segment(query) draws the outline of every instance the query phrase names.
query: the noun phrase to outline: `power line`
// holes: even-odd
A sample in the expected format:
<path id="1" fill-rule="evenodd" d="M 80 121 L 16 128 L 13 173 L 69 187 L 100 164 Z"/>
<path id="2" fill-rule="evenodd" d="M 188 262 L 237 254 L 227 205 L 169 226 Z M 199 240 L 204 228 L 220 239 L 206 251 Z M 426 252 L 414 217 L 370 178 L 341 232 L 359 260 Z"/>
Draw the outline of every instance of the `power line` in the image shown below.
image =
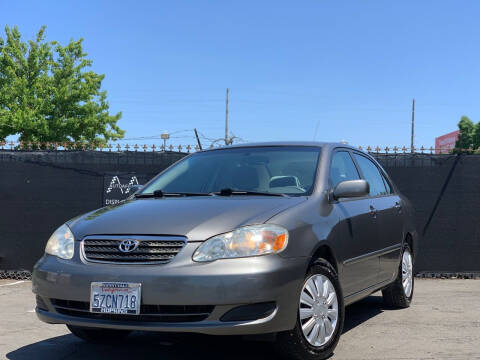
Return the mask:
<path id="1" fill-rule="evenodd" d="M 144 136 L 128 138 L 120 139 L 123 141 L 141 140 L 154 139 L 161 139 L 161 134 L 157 134 L 159 135 L 145 136 Z M 177 134 L 183 132 L 191 132 L 194 130 L 192 129 L 185 129 L 183 130 L 178 130 L 170 133 L 170 135 Z"/>

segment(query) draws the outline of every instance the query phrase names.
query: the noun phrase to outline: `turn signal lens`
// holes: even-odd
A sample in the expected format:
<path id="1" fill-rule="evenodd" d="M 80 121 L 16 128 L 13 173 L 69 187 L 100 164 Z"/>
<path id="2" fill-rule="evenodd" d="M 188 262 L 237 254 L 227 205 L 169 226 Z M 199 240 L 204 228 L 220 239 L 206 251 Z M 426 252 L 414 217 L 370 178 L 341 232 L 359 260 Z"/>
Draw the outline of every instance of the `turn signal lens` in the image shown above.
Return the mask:
<path id="1" fill-rule="evenodd" d="M 274 242 L 273 247 L 273 251 L 276 252 L 283 250 L 286 245 L 286 243 L 287 239 L 286 234 L 282 234 L 278 236 L 277 236 Z"/>
<path id="2" fill-rule="evenodd" d="M 254 225 L 242 227 L 228 233 L 215 236 L 204 242 L 195 252 L 193 256 L 193 260 L 199 262 L 211 261 L 219 259 L 256 256 L 274 253 L 278 253 L 284 250 L 288 243 L 288 230 L 276 225 L 266 224 L 264 225 Z"/>

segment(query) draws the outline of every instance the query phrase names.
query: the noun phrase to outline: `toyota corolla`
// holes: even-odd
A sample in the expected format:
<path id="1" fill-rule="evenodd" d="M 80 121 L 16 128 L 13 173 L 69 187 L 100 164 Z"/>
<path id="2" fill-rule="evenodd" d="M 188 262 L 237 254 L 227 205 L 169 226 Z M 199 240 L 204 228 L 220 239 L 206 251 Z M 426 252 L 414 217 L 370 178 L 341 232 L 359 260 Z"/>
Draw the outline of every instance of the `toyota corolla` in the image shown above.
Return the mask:
<path id="1" fill-rule="evenodd" d="M 33 290 L 37 298 L 36 312 L 42 321 L 54 324 L 66 324 L 73 334 L 87 341 L 117 340 L 135 330 L 170 332 L 191 332 L 219 335 L 251 335 L 268 334 L 282 354 L 299 359 L 324 359 L 332 353 L 342 332 L 345 306 L 381 290 L 387 305 L 402 308 L 410 306 L 414 289 L 413 266 L 418 240 L 411 206 L 379 164 L 369 155 L 347 145 L 330 143 L 265 143 L 213 149 L 189 155 L 159 174 L 124 202 L 103 208 L 72 219 L 55 231 L 46 244 L 45 254 L 34 267 Z"/>

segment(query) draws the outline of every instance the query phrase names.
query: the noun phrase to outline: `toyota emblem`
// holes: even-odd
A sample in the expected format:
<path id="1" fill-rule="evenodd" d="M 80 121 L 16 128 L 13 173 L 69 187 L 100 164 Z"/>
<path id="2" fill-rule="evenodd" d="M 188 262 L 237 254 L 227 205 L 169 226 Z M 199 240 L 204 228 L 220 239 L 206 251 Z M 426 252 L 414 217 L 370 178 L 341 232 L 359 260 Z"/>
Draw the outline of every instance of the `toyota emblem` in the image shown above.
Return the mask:
<path id="1" fill-rule="evenodd" d="M 137 249 L 139 245 L 139 241 L 138 240 L 130 239 L 126 239 L 122 241 L 121 241 L 118 246 L 119 250 L 124 253 L 128 253 L 132 252 Z"/>

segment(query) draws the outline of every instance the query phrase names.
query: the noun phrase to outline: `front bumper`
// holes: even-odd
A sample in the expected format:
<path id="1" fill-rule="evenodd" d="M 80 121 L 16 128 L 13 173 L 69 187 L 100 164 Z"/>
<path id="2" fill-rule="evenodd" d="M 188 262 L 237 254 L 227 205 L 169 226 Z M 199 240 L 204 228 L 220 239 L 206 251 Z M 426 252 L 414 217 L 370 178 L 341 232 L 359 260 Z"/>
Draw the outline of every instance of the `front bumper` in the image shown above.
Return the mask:
<path id="1" fill-rule="evenodd" d="M 77 250 L 74 259 L 67 261 L 46 254 L 35 266 L 33 274 L 33 290 L 44 304 L 44 309 L 37 308 L 37 315 L 44 322 L 76 325 L 77 326 L 137 330 L 177 332 L 192 332 L 223 335 L 242 335 L 278 332 L 293 329 L 297 316 L 299 295 L 307 267 L 307 258 L 285 258 L 275 255 L 235 259 L 218 260 L 210 263 L 195 263 L 190 259 L 199 243 L 188 243 L 185 247 L 170 263 L 161 265 L 120 265 L 89 263 L 82 259 Z M 142 304 L 151 305 L 214 305 L 213 311 L 204 320 L 192 322 L 154 322 L 133 321 L 129 319 L 103 319 L 74 316 L 58 312 L 51 299 L 58 299 L 83 302 L 89 302 L 91 282 L 100 281 L 136 282 L 142 284 Z M 275 310 L 265 317 L 246 321 L 221 321 L 221 317 L 230 310 L 242 305 L 262 303 L 275 302 Z"/>

